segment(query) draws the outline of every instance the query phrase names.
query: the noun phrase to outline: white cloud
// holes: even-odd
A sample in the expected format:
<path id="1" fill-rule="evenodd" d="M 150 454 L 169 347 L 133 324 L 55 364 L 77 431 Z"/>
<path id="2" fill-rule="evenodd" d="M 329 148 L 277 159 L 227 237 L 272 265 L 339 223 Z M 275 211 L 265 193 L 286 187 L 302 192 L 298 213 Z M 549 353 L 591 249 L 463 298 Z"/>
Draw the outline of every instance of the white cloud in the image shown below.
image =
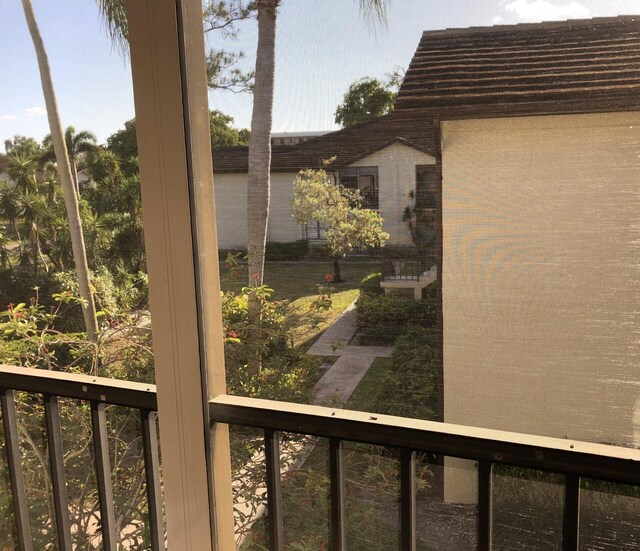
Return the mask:
<path id="1" fill-rule="evenodd" d="M 17 120 L 18 117 L 15 115 L 11 114 L 8 114 L 4 115 L 0 115 L 0 121 L 10 121 Z"/>
<path id="2" fill-rule="evenodd" d="M 504 17 L 500 15 L 497 15 L 493 17 L 491 21 L 492 25 L 498 25 L 503 23 L 504 21 Z"/>
<path id="3" fill-rule="evenodd" d="M 589 18 L 592 14 L 589 8 L 585 6 L 576 0 L 557 2 L 553 2 L 550 0 L 503 0 L 504 9 L 512 14 L 516 16 L 518 22 L 534 22 L 554 20 L 561 20 L 581 18 Z"/>
<path id="4" fill-rule="evenodd" d="M 47 111 L 44 108 L 37 106 L 29 108 L 23 110 L 22 112 L 25 116 L 29 117 L 40 116 L 46 115 Z"/>

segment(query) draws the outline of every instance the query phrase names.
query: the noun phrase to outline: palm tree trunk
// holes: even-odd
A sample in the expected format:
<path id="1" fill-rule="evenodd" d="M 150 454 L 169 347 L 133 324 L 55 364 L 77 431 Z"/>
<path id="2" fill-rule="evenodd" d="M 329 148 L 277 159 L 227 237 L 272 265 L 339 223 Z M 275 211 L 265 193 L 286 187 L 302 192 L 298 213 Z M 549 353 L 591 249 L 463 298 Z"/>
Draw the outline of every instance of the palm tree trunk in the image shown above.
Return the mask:
<path id="1" fill-rule="evenodd" d="M 74 187 L 76 191 L 76 193 L 79 197 L 80 192 L 78 178 L 77 168 L 75 159 L 74 158 L 71 162 L 72 168 L 72 174 Z"/>
<path id="2" fill-rule="evenodd" d="M 276 14 L 279 0 L 258 0 L 258 39 L 256 59 L 254 94 L 248 162 L 249 166 L 247 194 L 249 286 L 263 285 L 264 261 L 269 210 L 270 192 L 271 135 L 273 108 L 275 57 Z M 253 294 L 249 296 L 247 345 L 249 374 L 257 374 L 260 370 L 260 349 L 259 345 L 260 333 L 261 305 L 259 299 Z"/>
<path id="3" fill-rule="evenodd" d="M 97 336 L 97 320 L 94 299 L 89 280 L 89 272 L 77 196 L 73 182 L 72 173 L 65 141 L 47 55 L 30 0 L 22 0 L 23 8 L 36 53 L 51 134 L 52 142 L 56 158 L 57 170 L 63 192 L 69 224 L 72 247 L 78 282 L 80 296 L 83 301 L 83 313 L 88 339 L 95 342 Z"/>

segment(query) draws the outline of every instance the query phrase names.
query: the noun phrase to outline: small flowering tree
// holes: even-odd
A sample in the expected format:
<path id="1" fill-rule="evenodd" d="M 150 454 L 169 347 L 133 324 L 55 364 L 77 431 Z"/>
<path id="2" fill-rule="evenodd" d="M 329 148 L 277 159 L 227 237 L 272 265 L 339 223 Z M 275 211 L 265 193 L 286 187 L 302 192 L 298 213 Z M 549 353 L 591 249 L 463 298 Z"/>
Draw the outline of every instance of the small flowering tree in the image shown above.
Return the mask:
<path id="1" fill-rule="evenodd" d="M 358 190 L 351 190 L 333 183 L 325 170 L 315 170 L 309 169 L 300 172 L 294 182 L 294 197 L 292 203 L 292 215 L 302 224 L 318 221 L 326 227 L 326 240 L 334 259 L 334 272 L 333 279 L 336 283 L 341 281 L 339 260 L 352 251 L 365 250 L 384 245 L 390 236 L 383 229 L 383 219 L 378 212 L 363 208 L 362 196 Z"/>

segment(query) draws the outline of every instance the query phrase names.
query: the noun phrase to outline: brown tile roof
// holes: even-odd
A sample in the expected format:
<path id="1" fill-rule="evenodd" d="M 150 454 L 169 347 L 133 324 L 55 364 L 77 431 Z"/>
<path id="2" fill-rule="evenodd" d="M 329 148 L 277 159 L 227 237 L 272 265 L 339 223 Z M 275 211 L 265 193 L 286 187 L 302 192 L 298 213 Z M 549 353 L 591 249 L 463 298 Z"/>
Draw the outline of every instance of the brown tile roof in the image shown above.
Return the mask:
<path id="1" fill-rule="evenodd" d="M 550 104 L 550 112 L 560 110 L 559 102 L 567 112 L 640 108 L 640 16 L 620 16 L 620 17 L 434 31 L 426 31 L 410 64 L 395 104 L 395 111 L 425 109 L 464 114 L 504 114 L 510 109 L 517 114 L 528 111 L 538 114 L 546 113 L 545 104 Z"/>
<path id="2" fill-rule="evenodd" d="M 430 154 L 435 155 L 434 131 L 428 123 L 417 124 L 413 119 L 398 119 L 391 116 L 385 116 L 374 121 L 323 135 L 292 146 L 273 146 L 271 172 L 296 172 L 305 168 L 320 168 L 323 160 L 336 157 L 332 167 L 338 167 L 347 165 L 387 146 L 396 141 Z M 214 172 L 221 173 L 248 172 L 248 147 L 226 147 L 216 149 L 213 154 Z"/>
<path id="3" fill-rule="evenodd" d="M 392 113 L 375 121 L 323 135 L 294 146 L 274 146 L 272 150 L 272 172 L 296 172 L 305 168 L 319 168 L 323 160 L 336 156 L 335 167 L 345 166 L 398 140 L 427 153 L 436 154 L 433 120 L 462 117 L 493 117 L 535 114 L 572 113 L 640 110 L 640 15 L 609 18 L 433 31 L 425 32 L 407 72 Z M 246 173 L 248 169 L 248 149 L 244 147 L 218 148 L 214 152 L 214 171 L 220 173 Z"/>

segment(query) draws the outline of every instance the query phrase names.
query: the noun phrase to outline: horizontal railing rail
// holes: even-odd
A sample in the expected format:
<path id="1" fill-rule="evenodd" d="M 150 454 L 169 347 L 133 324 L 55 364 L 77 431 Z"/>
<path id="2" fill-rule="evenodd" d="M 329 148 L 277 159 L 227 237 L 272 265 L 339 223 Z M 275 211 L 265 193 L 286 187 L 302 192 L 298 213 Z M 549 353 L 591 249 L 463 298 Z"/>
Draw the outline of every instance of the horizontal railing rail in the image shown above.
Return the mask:
<path id="1" fill-rule="evenodd" d="M 90 405 L 93 447 L 103 550 L 116 551 L 118 543 L 114 506 L 106 406 L 114 405 L 137 410 L 140 416 L 150 537 L 152 551 L 165 550 L 160 479 L 160 469 L 156 422 L 157 403 L 155 386 L 146 384 L 46 370 L 0 365 L 0 397 L 7 463 L 19 549 L 29 551 L 34 550 L 33 535 L 29 520 L 29 512 L 22 465 L 15 396 L 15 392 L 24 392 L 41 396 L 44 411 L 51 483 L 58 548 L 62 551 L 72 551 L 72 542 L 60 416 L 60 398 L 88 401 Z"/>
<path id="2" fill-rule="evenodd" d="M 329 439 L 332 550 L 345 550 L 344 501 L 344 480 L 342 470 L 342 442 L 354 442 L 384 446 L 400 450 L 400 498 L 401 510 L 400 529 L 403 550 L 415 550 L 415 494 L 414 465 L 416 452 L 428 452 L 478 462 L 478 550 L 491 550 L 492 506 L 492 469 L 495 463 L 557 473 L 565 475 L 565 493 L 563 543 L 563 551 L 578 550 L 580 495 L 580 478 L 589 478 L 640 486 L 640 450 L 486 429 L 314 406 L 301 405 L 225 395 L 217 397 L 210 404 L 210 415 L 212 422 L 252 427 L 264 430 L 267 462 L 267 497 L 269 513 L 270 549 L 280 551 L 282 547 L 282 523 L 278 433 L 287 432 Z"/>

